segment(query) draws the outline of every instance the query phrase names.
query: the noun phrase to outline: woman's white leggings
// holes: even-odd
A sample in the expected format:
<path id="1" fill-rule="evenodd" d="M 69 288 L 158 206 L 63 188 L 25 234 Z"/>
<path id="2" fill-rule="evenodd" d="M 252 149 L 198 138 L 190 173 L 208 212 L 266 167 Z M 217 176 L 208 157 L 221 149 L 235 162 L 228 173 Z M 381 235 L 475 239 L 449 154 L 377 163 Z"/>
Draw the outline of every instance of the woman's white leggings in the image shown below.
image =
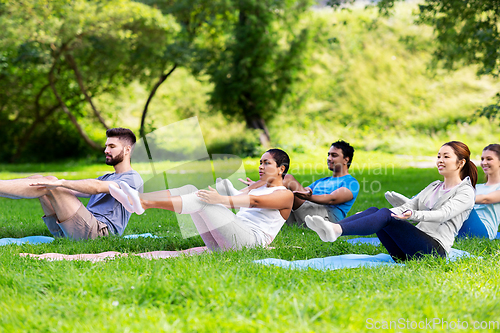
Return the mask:
<path id="1" fill-rule="evenodd" d="M 243 247 L 253 247 L 261 245 L 260 239 L 251 228 L 236 216 L 233 212 L 223 205 L 208 204 L 200 200 L 195 193 L 198 189 L 192 185 L 186 185 L 179 188 L 169 189 L 171 196 L 180 196 L 182 200 L 182 207 L 181 214 L 190 214 L 197 230 L 208 248 L 213 251 L 224 249 L 239 249 Z"/>

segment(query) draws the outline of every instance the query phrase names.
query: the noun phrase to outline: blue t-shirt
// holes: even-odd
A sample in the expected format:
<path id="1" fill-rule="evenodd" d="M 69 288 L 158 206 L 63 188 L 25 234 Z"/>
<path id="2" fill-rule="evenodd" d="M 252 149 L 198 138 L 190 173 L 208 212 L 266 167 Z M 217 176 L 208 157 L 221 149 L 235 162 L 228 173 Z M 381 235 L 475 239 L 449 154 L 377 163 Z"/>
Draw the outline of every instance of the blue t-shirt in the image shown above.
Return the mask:
<path id="1" fill-rule="evenodd" d="M 332 205 L 327 205 L 330 209 L 332 214 L 339 220 L 344 219 L 355 201 L 360 189 L 360 186 L 358 182 L 352 175 L 346 175 L 341 177 L 328 177 L 322 178 L 314 182 L 308 187 L 311 188 L 313 195 L 320 195 L 329 194 L 334 191 L 342 187 L 349 189 L 353 193 L 353 198 L 346 202 L 340 204 Z"/>
<path id="2" fill-rule="evenodd" d="M 96 219 L 106 224 L 110 232 L 114 234 L 122 235 L 131 215 L 111 194 L 101 193 L 100 194 L 92 195 L 87 205 L 87 209 L 96 217 Z M 142 193 L 143 181 L 140 175 L 135 170 L 131 170 L 126 172 L 117 174 L 116 173 L 106 174 L 97 178 L 98 180 L 119 182 L 120 181 L 126 182 L 130 186 Z"/>

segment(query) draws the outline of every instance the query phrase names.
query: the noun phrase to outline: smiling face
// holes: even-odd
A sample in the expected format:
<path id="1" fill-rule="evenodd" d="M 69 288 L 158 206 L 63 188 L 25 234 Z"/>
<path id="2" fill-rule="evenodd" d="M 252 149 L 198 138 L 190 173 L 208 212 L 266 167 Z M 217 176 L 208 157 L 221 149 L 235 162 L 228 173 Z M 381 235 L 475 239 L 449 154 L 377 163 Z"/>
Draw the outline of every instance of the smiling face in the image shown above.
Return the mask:
<path id="1" fill-rule="evenodd" d="M 483 170 L 486 175 L 492 175 L 500 172 L 500 160 L 496 152 L 489 150 L 483 150 L 481 158 L 481 166 Z"/>
<path id="2" fill-rule="evenodd" d="M 328 152 L 327 163 L 328 169 L 331 171 L 339 172 L 342 168 L 343 166 L 347 167 L 347 163 L 349 159 L 348 157 L 344 157 L 342 149 L 331 146 Z"/>
<path id="3" fill-rule="evenodd" d="M 438 153 L 436 163 L 439 173 L 444 176 L 452 176 L 455 174 L 460 174 L 461 169 L 465 163 L 465 160 L 459 160 L 452 147 L 447 145 L 443 145 L 440 149 Z"/>
<path id="4" fill-rule="evenodd" d="M 120 141 L 118 137 L 111 137 L 107 139 L 105 146 L 106 147 L 104 151 L 106 158 L 106 164 L 109 165 L 114 166 L 122 162 L 124 159 L 126 148 L 131 146 L 124 146 L 122 142 Z"/>
<path id="5" fill-rule="evenodd" d="M 284 166 L 278 167 L 276 162 L 270 153 L 266 151 L 262 156 L 260 160 L 259 173 L 259 180 L 270 180 L 280 177 L 284 170 Z"/>

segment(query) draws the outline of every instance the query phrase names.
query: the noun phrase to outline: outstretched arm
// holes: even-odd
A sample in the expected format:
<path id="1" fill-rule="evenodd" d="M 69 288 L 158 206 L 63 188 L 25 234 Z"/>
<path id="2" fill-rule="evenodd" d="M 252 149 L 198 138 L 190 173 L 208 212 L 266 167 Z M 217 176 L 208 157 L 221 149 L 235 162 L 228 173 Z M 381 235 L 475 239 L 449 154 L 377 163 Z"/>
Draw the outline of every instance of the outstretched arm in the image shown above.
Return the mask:
<path id="1" fill-rule="evenodd" d="M 244 194 L 236 196 L 223 196 L 217 193 L 215 189 L 209 187 L 209 190 L 198 190 L 197 195 L 201 200 L 210 204 L 222 204 L 229 207 L 244 207 L 255 208 L 278 209 L 284 209 L 291 208 L 293 201 L 293 193 L 287 190 L 277 190 L 270 194 L 258 196 L 252 195 L 246 195 Z"/>
<path id="2" fill-rule="evenodd" d="M 36 182 L 31 183 L 30 186 L 35 186 L 44 187 L 50 190 L 58 187 L 62 187 L 73 191 L 76 196 L 88 196 L 101 193 L 109 193 L 109 185 L 113 184 L 115 186 L 119 187 L 115 182 L 109 181 L 103 181 L 95 179 L 71 180 L 60 179 L 56 180 L 47 180 Z"/>

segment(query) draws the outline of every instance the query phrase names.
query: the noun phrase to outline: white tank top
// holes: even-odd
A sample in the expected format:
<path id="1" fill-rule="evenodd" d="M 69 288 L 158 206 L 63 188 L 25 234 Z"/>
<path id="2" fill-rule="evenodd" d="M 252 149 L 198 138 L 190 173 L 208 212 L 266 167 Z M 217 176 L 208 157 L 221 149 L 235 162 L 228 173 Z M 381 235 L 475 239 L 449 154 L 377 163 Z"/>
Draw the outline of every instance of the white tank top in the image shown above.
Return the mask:
<path id="1" fill-rule="evenodd" d="M 236 216 L 244 222 L 260 237 L 263 242 L 263 245 L 269 245 L 274 239 L 285 222 L 278 209 L 250 208 L 241 207 Z M 255 196 L 267 195 L 277 190 L 288 190 L 283 186 L 269 187 L 263 186 L 252 190 L 247 194 Z"/>

